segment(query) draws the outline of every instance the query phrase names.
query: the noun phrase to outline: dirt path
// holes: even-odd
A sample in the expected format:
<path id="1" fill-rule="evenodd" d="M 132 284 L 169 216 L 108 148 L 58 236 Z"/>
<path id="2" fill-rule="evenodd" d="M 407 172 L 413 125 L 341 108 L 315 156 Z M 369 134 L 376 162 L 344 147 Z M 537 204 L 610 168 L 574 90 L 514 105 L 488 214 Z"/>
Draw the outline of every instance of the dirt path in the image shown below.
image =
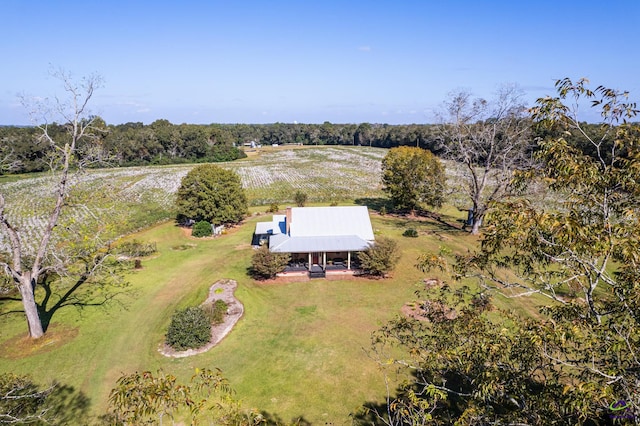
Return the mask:
<path id="1" fill-rule="evenodd" d="M 211 327 L 211 341 L 206 345 L 197 349 L 190 349 L 183 351 L 177 351 L 163 342 L 158 349 L 160 353 L 167 357 L 180 358 L 186 357 L 202 353 L 208 351 L 220 342 L 231 330 L 244 313 L 244 306 L 234 297 L 234 292 L 237 287 L 236 280 L 224 279 L 213 284 L 210 288 L 208 297 L 203 304 L 208 304 L 220 298 L 227 303 L 228 307 L 227 315 L 222 323 Z"/>

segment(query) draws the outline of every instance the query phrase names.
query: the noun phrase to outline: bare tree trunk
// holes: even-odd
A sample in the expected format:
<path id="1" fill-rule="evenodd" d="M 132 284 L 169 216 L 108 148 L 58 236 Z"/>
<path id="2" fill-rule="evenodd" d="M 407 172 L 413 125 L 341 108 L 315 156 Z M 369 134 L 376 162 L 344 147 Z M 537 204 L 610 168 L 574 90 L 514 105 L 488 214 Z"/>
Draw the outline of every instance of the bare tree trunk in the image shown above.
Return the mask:
<path id="1" fill-rule="evenodd" d="M 20 292 L 27 321 L 29 330 L 29 334 L 31 338 L 38 338 L 43 336 L 44 332 L 39 315 L 37 306 L 34 295 L 35 283 L 29 271 L 25 271 L 21 277 L 18 287 Z"/>
<path id="2" fill-rule="evenodd" d="M 90 140 L 94 137 L 89 131 L 94 119 L 86 110 L 87 104 L 101 80 L 97 75 L 86 79 L 79 85 L 74 84 L 67 73 L 53 74 L 62 81 L 65 90 L 70 96 L 69 103 L 62 103 L 56 99 L 55 110 L 67 125 L 69 130 L 70 141 L 63 144 L 55 141 L 49 133 L 47 124 L 36 124 L 42 131 L 41 140 L 48 143 L 52 153 L 56 154 L 58 162 L 52 160 L 52 171 L 59 171 L 54 205 L 51 210 L 41 238 L 37 244 L 32 266 L 30 270 L 24 270 L 25 260 L 30 254 L 22 244 L 20 231 L 11 224 L 5 210 L 5 198 L 0 192 L 0 229 L 8 237 L 10 245 L 10 261 L 0 257 L 0 265 L 7 275 L 13 278 L 20 292 L 31 338 L 38 338 L 44 335 L 44 332 L 35 298 L 35 290 L 39 277 L 49 268 L 47 256 L 51 251 L 50 244 L 53 233 L 70 190 L 68 178 L 72 167 L 83 168 L 83 158 L 76 158 L 77 145 L 82 138 Z M 66 265 L 56 265 L 62 269 Z M 38 112 L 46 113 L 46 109 Z"/>
<path id="3" fill-rule="evenodd" d="M 474 235 L 478 235 L 480 231 L 481 223 L 482 222 L 481 218 L 478 218 L 474 217 L 472 223 L 471 234 Z"/>

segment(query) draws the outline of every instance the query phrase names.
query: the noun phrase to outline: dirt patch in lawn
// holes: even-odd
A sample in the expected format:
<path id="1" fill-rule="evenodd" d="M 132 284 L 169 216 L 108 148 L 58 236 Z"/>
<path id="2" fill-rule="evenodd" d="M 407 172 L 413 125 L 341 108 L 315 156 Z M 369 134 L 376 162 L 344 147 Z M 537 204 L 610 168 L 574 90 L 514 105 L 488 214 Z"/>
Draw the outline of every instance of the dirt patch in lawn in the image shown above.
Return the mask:
<path id="1" fill-rule="evenodd" d="M 44 336 L 37 339 L 30 338 L 27 334 L 21 334 L 3 342 L 3 349 L 0 353 L 0 357 L 10 359 L 19 359 L 33 355 L 48 352 L 63 345 L 72 340 L 78 335 L 79 331 L 77 327 L 67 327 L 63 325 L 53 324 L 47 330 Z"/>
<path id="2" fill-rule="evenodd" d="M 236 280 L 225 279 L 216 282 L 210 288 L 208 297 L 203 305 L 212 303 L 216 300 L 220 299 L 227 303 L 228 308 L 224 320 L 221 324 L 212 325 L 211 330 L 211 341 L 206 345 L 196 349 L 190 349 L 183 351 L 178 351 L 172 348 L 164 342 L 160 345 L 159 352 L 165 356 L 169 357 L 178 358 L 186 357 L 206 352 L 218 344 L 231 330 L 244 313 L 244 307 L 234 295 L 237 284 Z"/>

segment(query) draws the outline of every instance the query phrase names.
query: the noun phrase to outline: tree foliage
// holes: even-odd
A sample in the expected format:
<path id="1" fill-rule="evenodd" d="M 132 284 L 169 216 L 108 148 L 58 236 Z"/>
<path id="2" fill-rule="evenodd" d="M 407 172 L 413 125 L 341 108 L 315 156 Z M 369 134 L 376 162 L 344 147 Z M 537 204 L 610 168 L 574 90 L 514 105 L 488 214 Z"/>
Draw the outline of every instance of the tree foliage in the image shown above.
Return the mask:
<path id="1" fill-rule="evenodd" d="M 454 180 L 454 189 L 466 195 L 465 201 L 458 207 L 466 210 L 471 208 L 474 213 L 470 231 L 476 235 L 492 202 L 502 200 L 512 192 L 510 184 L 514 170 L 530 167 L 534 143 L 530 134 L 531 126 L 521 99 L 522 94 L 516 87 L 506 86 L 499 90 L 495 100 L 473 99 L 470 93 L 462 91 L 453 93 L 445 104 L 446 112 L 439 130 L 443 145 L 443 156 L 464 165 L 464 173 L 461 179 Z"/>
<path id="2" fill-rule="evenodd" d="M 0 424 L 17 424 L 21 425 L 28 424 L 66 425 L 75 423 L 81 418 L 87 419 L 89 412 L 89 399 L 81 393 L 76 391 L 73 387 L 57 383 L 53 383 L 43 388 L 37 384 L 28 376 L 17 375 L 9 373 L 0 374 Z"/>
<path id="3" fill-rule="evenodd" d="M 279 253 L 270 251 L 267 245 L 263 245 L 254 251 L 252 258 L 252 271 L 253 275 L 259 278 L 269 279 L 275 277 L 277 273 L 279 273 L 283 271 L 289 262 L 291 257 L 289 253 Z"/>
<path id="4" fill-rule="evenodd" d="M 149 371 L 139 372 L 122 376 L 118 379 L 116 387 L 111 391 L 109 399 L 110 407 L 110 419 L 113 424 L 162 424 L 165 417 L 172 419 L 180 410 L 189 409 L 193 423 L 203 417 L 209 420 L 215 420 L 215 424 L 234 424 L 233 420 L 240 414 L 237 410 L 237 405 L 230 398 L 231 388 L 219 370 L 200 369 L 198 367 L 188 383 L 180 383 L 176 377 L 161 370 L 155 375 Z"/>
<path id="5" fill-rule="evenodd" d="M 529 319 L 522 318 L 510 311 L 490 311 L 490 303 L 478 303 L 484 296 L 474 295 L 466 288 L 454 292 L 446 286 L 439 290 L 423 294 L 413 317 L 401 317 L 394 320 L 374 334 L 372 355 L 387 369 L 393 368 L 388 374 L 411 374 L 410 379 L 402 385 L 395 396 L 390 396 L 386 406 L 368 408 L 379 416 L 380 424 L 422 424 L 428 418 L 431 424 L 454 424 L 483 425 L 487 424 L 568 425 L 582 424 L 586 419 L 604 418 L 607 414 L 604 406 L 590 403 L 587 398 L 599 390 L 591 386 L 567 388 L 567 375 L 560 369 L 554 369 L 544 354 L 540 332 L 547 332 L 544 326 Z M 417 412 L 422 414 L 405 423 L 396 420 L 402 412 Z"/>
<path id="6" fill-rule="evenodd" d="M 400 257 L 400 253 L 398 247 L 397 242 L 391 238 L 380 236 L 376 240 L 367 250 L 358 253 L 358 260 L 360 264 L 360 268 L 367 274 L 377 276 L 384 276 L 391 272 L 395 267 Z"/>
<path id="7" fill-rule="evenodd" d="M 640 157 L 637 126 L 626 122 L 638 114 L 635 103 L 627 101 L 627 94 L 601 86 L 591 90 L 586 80 L 563 79 L 557 82 L 558 97 L 540 98 L 532 112 L 536 124 L 547 128 L 536 152 L 539 166 L 517 173 L 513 185 L 546 184 L 545 204 L 516 195 L 495 203 L 478 252 L 458 254 L 450 269 L 446 253 L 421 256 L 418 267 L 450 270 L 456 278 L 474 277 L 480 285 L 478 294 L 451 293 L 447 285 L 440 296 L 431 296 L 419 303 L 416 319 L 398 319 L 381 330 L 374 342 L 379 353 L 393 353 L 379 349 L 393 344 L 407 350 L 406 358 L 391 358 L 393 365 L 410 366 L 415 375 L 406 385 L 420 395 L 432 387 L 444 391 L 443 400 L 428 399 L 430 414 L 441 423 L 482 424 L 599 424 L 636 421 L 640 418 L 640 363 L 637 355 L 640 351 Z M 534 319 L 508 312 L 487 312 L 489 294 L 514 297 L 536 294 L 546 296 L 549 302 Z M 585 101 L 601 113 L 600 127 L 588 126 L 578 120 L 577 106 Z"/>
<path id="8" fill-rule="evenodd" d="M 238 175 L 234 172 L 215 165 L 207 164 L 194 167 L 183 179 L 180 187 L 177 192 L 177 198 L 176 203 L 179 219 L 189 218 L 198 221 L 206 221 L 217 225 L 222 224 L 234 224 L 240 222 L 245 216 L 248 209 L 247 198 Z"/>
<path id="9" fill-rule="evenodd" d="M 298 207 L 304 207 L 307 202 L 308 198 L 308 194 L 302 191 L 297 191 L 294 195 L 294 201 Z"/>
<path id="10" fill-rule="evenodd" d="M 445 168 L 438 158 L 429 151 L 420 148 L 410 147 L 399 147 L 390 149 L 382 161 L 382 181 L 384 185 L 384 189 L 389 195 L 395 207 L 400 210 L 417 210 L 424 204 L 433 207 L 439 207 L 443 204 L 446 181 Z"/>
<path id="11" fill-rule="evenodd" d="M 598 403 L 602 395 L 626 401 L 635 416 L 640 416 L 640 361 L 636 355 L 640 350 L 640 183 L 640 149 L 637 126 L 626 122 L 638 113 L 637 105 L 627 100 L 628 94 L 601 86 L 591 90 L 586 79 L 577 80 L 563 79 L 556 83 L 559 96 L 540 98 L 532 111 L 534 120 L 541 126 L 556 126 L 566 135 L 577 137 L 577 143 L 569 144 L 564 136 L 550 137 L 540 142 L 538 154 L 543 167 L 522 174 L 519 180 L 526 182 L 541 175 L 558 201 L 558 206 L 538 205 L 522 199 L 509 200 L 498 205 L 476 261 L 482 266 L 490 284 L 498 274 L 494 266 L 507 266 L 517 273 L 518 279 L 505 284 L 545 294 L 555 302 L 543 310 L 551 320 L 544 335 L 545 355 L 554 365 L 570 368 L 576 386 L 593 385 L 592 404 Z M 594 134 L 578 120 L 577 104 L 587 102 L 601 114 L 601 125 Z"/>
<path id="12" fill-rule="evenodd" d="M 97 135 L 97 145 L 92 149 L 107 158 L 111 164 L 119 166 L 130 166 L 154 164 L 197 163 L 228 161 L 246 157 L 245 153 L 240 147 L 246 143 L 269 145 L 273 144 L 338 145 L 363 145 L 388 148 L 400 146 L 418 146 L 432 150 L 436 148 L 437 142 L 432 125 L 425 125 L 349 124 L 335 124 L 327 122 L 322 124 L 282 123 L 260 124 L 213 124 L 207 125 L 185 124 L 173 124 L 163 118 L 147 125 L 140 122 L 131 122 L 113 125 L 98 119 L 104 129 Z M 37 129 L 30 127 L 0 126 L 0 173 L 23 173 L 47 170 L 47 146 L 39 139 Z M 53 123 L 49 131 L 64 133 L 64 126 Z"/>

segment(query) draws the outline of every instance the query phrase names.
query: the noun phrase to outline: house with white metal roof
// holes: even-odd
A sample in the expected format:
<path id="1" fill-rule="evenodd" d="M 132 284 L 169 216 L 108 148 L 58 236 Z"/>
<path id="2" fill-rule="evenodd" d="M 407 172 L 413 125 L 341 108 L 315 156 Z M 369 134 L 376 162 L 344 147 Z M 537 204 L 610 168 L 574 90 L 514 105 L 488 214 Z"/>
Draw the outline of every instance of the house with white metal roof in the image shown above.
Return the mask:
<path id="1" fill-rule="evenodd" d="M 299 207 L 287 208 L 285 215 L 274 215 L 271 222 L 261 222 L 256 224 L 254 240 L 263 244 L 267 243 L 270 251 L 282 253 L 291 253 L 293 268 L 307 269 L 311 274 L 324 276 L 324 272 L 328 269 L 341 269 L 352 270 L 353 265 L 352 258 L 352 253 L 366 250 L 375 241 L 367 206 L 337 206 L 335 207 Z"/>

